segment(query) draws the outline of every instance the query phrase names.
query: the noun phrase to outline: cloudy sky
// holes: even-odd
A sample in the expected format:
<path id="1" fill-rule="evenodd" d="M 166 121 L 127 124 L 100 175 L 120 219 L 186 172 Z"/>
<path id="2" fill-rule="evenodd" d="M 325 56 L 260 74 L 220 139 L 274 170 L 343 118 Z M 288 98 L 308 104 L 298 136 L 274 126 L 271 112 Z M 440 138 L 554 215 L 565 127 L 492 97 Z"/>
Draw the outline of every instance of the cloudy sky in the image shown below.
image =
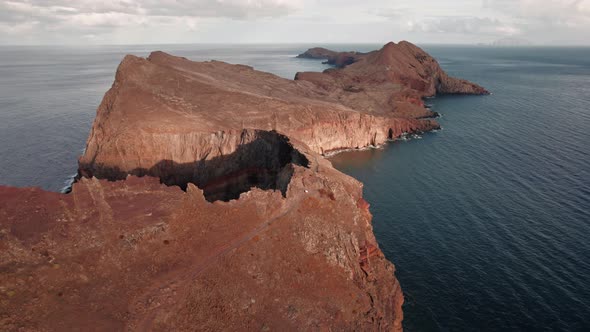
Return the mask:
<path id="1" fill-rule="evenodd" d="M 504 37 L 527 40 L 535 44 L 577 44 L 590 45 L 590 0 L 345 0 L 0 0 L 0 44 L 134 44 L 157 43 L 286 43 L 309 42 L 356 42 L 379 43 L 404 39 L 419 43 L 487 43 Z"/>

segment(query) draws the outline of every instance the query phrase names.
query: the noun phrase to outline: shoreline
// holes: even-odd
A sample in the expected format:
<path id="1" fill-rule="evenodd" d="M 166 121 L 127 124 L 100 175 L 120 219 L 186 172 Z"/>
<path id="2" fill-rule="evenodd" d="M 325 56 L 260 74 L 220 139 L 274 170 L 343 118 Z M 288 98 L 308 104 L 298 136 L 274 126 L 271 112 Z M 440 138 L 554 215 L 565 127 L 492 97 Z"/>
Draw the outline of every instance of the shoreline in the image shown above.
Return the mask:
<path id="1" fill-rule="evenodd" d="M 6 239 L 24 255 L 12 263 L 33 262 L 34 279 L 45 274 L 43 261 L 60 263 L 48 285 L 34 285 L 31 294 L 43 294 L 48 287 L 58 290 L 58 299 L 43 296 L 43 303 L 34 307 L 10 306 L 11 317 L 17 320 L 23 311 L 52 327 L 64 322 L 48 320 L 37 310 L 51 308 L 57 318 L 62 313 L 83 310 L 94 317 L 99 314 L 65 293 L 112 299 L 109 305 L 127 309 L 127 318 L 101 318 L 101 323 L 134 327 L 191 329 L 197 320 L 215 330 L 264 322 L 278 331 L 293 326 L 312 328 L 321 322 L 325 328 L 402 331 L 404 293 L 395 275 L 395 266 L 385 258 L 374 235 L 369 205 L 363 198 L 363 184 L 333 167 L 328 157 L 349 150 L 340 146 L 361 146 L 365 149 L 381 148 L 390 141 L 414 138 L 441 127 L 432 118 L 439 115 L 426 108 L 421 98 L 436 89 L 478 94 L 486 90 L 473 83 L 448 77 L 431 57 L 408 42 L 386 44 L 381 50 L 355 56 L 365 57 L 366 62 L 348 63 L 340 69 L 300 73 L 292 81 L 245 66 L 216 61 L 198 62 L 156 51 L 146 58 L 126 56 L 118 67 L 115 80 L 99 107 L 70 193 L 53 193 L 33 188 L 0 187 L 1 207 L 9 212 L 8 227 L 31 227 Z M 397 59 L 399 52 L 407 53 L 418 64 L 432 67 L 433 77 L 424 80 L 413 71 L 405 73 L 413 83 L 424 85 L 425 91 L 400 88 L 399 83 L 384 70 L 381 80 L 362 81 L 362 72 L 391 67 L 408 58 Z M 83 275 L 87 283 L 72 283 L 67 273 L 75 270 L 81 256 L 93 255 L 110 259 L 83 260 L 84 270 L 101 271 L 104 277 Z M 33 206 L 43 214 L 20 215 L 21 206 Z M 77 326 L 83 322 L 77 314 L 67 319 L 69 326 Z M 210 318 L 223 314 L 228 320 L 210 322 Z M 7 270 L 11 278 L 19 279 L 19 270 Z M 366 98 L 362 91 L 373 90 L 376 98 Z M 334 321 L 332 310 L 339 307 L 340 317 Z M 170 296 L 167 289 L 184 296 Z M 386 104 L 393 109 L 375 108 Z M 99 293 L 89 291 L 102 286 Z M 307 314 L 292 316 L 293 311 Z"/>
<path id="2" fill-rule="evenodd" d="M 399 137 L 393 139 L 389 139 L 384 143 L 377 145 L 372 145 L 356 148 L 345 148 L 327 152 L 322 155 L 325 158 L 329 159 L 332 157 L 343 153 L 359 151 L 376 150 L 383 149 L 390 143 L 398 141 L 402 141 L 406 142 L 411 140 L 420 139 L 422 138 L 422 135 L 431 133 L 433 134 L 438 132 L 443 129 L 442 128 L 434 129 L 424 132 L 405 133 L 405 134 Z"/>

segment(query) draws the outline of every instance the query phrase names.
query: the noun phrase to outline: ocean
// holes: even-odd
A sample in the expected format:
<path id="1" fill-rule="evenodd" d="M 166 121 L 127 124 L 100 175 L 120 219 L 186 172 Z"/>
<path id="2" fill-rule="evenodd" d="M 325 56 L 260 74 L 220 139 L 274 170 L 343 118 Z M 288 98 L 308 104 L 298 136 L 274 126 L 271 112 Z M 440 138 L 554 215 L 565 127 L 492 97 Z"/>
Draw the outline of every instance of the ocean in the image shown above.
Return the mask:
<path id="1" fill-rule="evenodd" d="M 408 331 L 590 331 L 590 137 L 590 48 L 503 48 L 423 45 L 424 49 L 435 57 L 449 74 L 474 81 L 492 92 L 491 96 L 446 96 L 428 99 L 427 103 L 442 116 L 439 120 L 443 129 L 435 133 L 428 133 L 407 141 L 395 141 L 379 149 L 342 153 L 331 158 L 335 167 L 363 182 L 365 197 L 371 205 L 376 236 L 385 255 L 395 263 L 398 276 L 406 297 L 404 328 Z M 82 153 L 98 104 L 112 83 L 117 65 L 126 53 L 147 56 L 151 50 L 161 50 L 196 60 L 212 59 L 245 64 L 291 79 L 297 71 L 318 71 L 326 68 L 320 61 L 293 58 L 312 45 L 142 45 L 138 46 L 46 47 L 0 47 L 0 185 L 39 186 L 47 190 L 60 191 L 68 184 L 77 168 L 77 157 Z M 326 45 L 333 49 L 369 51 L 380 45 Z"/>

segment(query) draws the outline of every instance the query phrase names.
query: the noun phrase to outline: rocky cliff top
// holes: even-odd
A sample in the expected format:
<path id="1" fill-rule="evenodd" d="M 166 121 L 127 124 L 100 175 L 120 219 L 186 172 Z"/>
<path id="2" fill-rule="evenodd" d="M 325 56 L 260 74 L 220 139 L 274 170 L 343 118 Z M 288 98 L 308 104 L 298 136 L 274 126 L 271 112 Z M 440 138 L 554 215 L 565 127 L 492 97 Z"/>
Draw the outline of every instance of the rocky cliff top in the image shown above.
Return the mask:
<path id="1" fill-rule="evenodd" d="M 404 41 L 367 54 L 349 52 L 343 55 L 316 49 L 307 55 L 333 57 L 341 68 L 318 73 L 299 73 L 295 80 L 288 80 L 244 66 L 215 61 L 197 62 L 156 51 L 147 58 L 126 56 L 117 70 L 115 80 L 98 109 L 84 155 L 79 159 L 79 179 L 68 196 L 32 188 L 0 187 L 0 304 L 0 330 L 244 330 L 401 330 L 403 295 L 394 274 L 394 266 L 385 259 L 373 235 L 369 207 L 362 197 L 362 184 L 334 169 L 322 155 L 336 150 L 380 145 L 403 134 L 438 128 L 432 112 L 423 107 L 422 97 L 438 93 L 485 93 L 478 85 L 448 77 L 433 59 L 416 47 Z"/>
<path id="2" fill-rule="evenodd" d="M 364 54 L 358 53 L 354 56 L 354 60 L 338 69 L 328 69 L 322 73 L 312 72 L 297 73 L 295 80 L 311 82 L 328 96 L 358 111 L 381 115 L 408 118 L 430 117 L 434 115 L 424 109 L 423 98 L 434 96 L 438 94 L 465 94 L 484 95 L 489 93 L 486 89 L 474 83 L 464 80 L 451 77 L 445 73 L 435 59 L 418 47 L 406 41 L 396 43 L 390 42 L 378 50 Z M 323 54 L 330 54 L 331 59 L 337 59 L 340 53 L 323 51 Z M 344 57 L 350 52 L 343 52 Z"/>

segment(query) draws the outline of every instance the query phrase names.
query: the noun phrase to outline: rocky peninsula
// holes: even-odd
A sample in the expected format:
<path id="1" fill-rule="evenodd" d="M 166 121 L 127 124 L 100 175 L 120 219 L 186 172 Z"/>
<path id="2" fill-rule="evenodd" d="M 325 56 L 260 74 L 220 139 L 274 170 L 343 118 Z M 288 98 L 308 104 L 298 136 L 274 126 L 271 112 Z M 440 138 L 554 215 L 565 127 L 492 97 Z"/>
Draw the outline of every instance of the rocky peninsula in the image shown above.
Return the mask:
<path id="1" fill-rule="evenodd" d="M 245 66 L 214 61 L 198 62 L 156 51 L 147 58 L 127 55 L 118 67 L 115 80 L 98 109 L 84 154 L 79 160 L 79 178 L 68 195 L 35 189 L 0 186 L 0 330 L 133 330 L 347 330 L 402 331 L 403 295 L 392 263 L 385 258 L 372 232 L 370 206 L 362 197 L 362 183 L 334 169 L 324 155 L 339 150 L 377 146 L 406 133 L 423 132 L 438 128 L 433 112 L 424 107 L 423 98 L 440 94 L 487 94 L 485 89 L 471 82 L 449 77 L 432 57 L 406 41 L 369 53 L 337 52 L 315 48 L 303 53 L 300 57 L 323 59 L 336 66 L 321 73 L 298 73 L 292 81 Z"/>

